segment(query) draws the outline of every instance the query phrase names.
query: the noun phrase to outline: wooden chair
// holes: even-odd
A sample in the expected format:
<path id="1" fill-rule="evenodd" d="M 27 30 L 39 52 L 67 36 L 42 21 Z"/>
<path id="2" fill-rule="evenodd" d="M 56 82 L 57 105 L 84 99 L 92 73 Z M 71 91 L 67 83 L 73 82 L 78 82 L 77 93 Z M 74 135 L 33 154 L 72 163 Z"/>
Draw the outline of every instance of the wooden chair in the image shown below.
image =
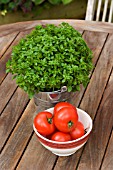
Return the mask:
<path id="1" fill-rule="evenodd" d="M 98 21 L 107 22 L 111 23 L 113 20 L 113 0 L 88 0 L 87 8 L 86 12 L 86 16 L 85 20 L 94 20 Z"/>

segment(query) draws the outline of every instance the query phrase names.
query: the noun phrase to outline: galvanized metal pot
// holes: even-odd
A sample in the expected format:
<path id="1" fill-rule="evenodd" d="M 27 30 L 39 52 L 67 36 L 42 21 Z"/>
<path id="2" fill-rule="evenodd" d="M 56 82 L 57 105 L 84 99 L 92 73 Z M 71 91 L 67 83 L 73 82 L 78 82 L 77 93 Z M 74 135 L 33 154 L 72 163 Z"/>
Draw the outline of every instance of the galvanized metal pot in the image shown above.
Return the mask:
<path id="1" fill-rule="evenodd" d="M 64 86 L 61 88 L 62 89 L 57 91 L 51 92 L 40 92 L 34 95 L 34 101 L 36 105 L 37 106 L 41 106 L 47 108 L 54 107 L 55 104 L 62 101 L 67 101 L 69 99 L 70 95 L 71 92 L 67 92 L 67 88 L 68 87 Z"/>

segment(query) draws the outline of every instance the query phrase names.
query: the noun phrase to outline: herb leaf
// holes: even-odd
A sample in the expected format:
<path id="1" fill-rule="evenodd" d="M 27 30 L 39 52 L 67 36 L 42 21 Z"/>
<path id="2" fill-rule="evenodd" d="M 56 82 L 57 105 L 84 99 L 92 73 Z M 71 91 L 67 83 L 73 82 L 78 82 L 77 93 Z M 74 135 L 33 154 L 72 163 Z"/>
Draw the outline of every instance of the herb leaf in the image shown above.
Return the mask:
<path id="1" fill-rule="evenodd" d="M 18 85 L 28 93 L 31 98 L 35 93 L 38 93 L 40 91 L 52 91 L 61 89 L 62 86 L 67 86 L 68 91 L 75 91 L 80 90 L 80 83 L 86 86 L 89 80 L 89 74 L 93 66 L 92 63 L 92 53 L 85 42 L 80 33 L 67 23 L 62 22 L 59 26 L 49 24 L 44 27 L 42 25 L 38 25 L 30 34 L 26 36 L 26 38 L 21 39 L 18 45 L 14 46 L 12 51 L 11 60 L 8 61 L 6 65 L 7 69 L 6 72 L 11 72 L 14 76 Z"/>

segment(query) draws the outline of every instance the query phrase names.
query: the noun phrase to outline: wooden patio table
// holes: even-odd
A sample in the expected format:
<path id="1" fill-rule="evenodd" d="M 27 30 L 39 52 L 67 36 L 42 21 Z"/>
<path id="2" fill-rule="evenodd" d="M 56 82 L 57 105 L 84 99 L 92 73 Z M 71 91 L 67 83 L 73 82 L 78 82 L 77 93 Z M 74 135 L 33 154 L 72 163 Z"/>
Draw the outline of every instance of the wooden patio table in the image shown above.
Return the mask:
<path id="1" fill-rule="evenodd" d="M 100 170 L 98 169 L 107 170 L 113 170 L 113 24 L 92 21 L 74 20 L 61 20 L 44 20 L 23 22 L 0 26 L 0 170 L 51 170 Z M 44 148 L 38 141 L 33 131 L 33 127 L 32 126 L 34 113 L 38 108 L 34 104 L 34 99 L 29 100 L 28 95 L 24 91 L 20 89 L 12 78 L 12 74 L 6 74 L 6 63 L 10 57 L 13 46 L 18 43 L 20 39 L 30 32 L 36 25 L 40 24 L 44 25 L 48 23 L 52 23 L 57 25 L 63 21 L 68 22 L 76 29 L 80 31 L 88 45 L 93 52 L 93 60 L 94 68 L 90 75 L 90 81 L 86 89 L 81 86 L 80 92 L 72 94 L 70 102 L 74 105 L 86 111 L 92 117 L 93 121 L 93 130 L 91 135 L 87 143 L 78 151 L 74 154 L 70 156 L 64 157 L 59 157 L 53 154 L 49 151 Z"/>

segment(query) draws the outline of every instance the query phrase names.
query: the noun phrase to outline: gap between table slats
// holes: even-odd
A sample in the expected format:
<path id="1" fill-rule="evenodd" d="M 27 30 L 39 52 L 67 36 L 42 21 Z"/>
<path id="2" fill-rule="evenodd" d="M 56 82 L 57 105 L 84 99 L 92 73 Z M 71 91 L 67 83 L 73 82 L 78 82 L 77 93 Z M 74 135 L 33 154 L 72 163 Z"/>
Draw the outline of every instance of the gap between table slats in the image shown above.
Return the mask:
<path id="1" fill-rule="evenodd" d="M 78 166 L 77 167 L 78 170 L 83 170 L 87 168 L 87 170 L 90 170 L 99 169 L 102 163 L 104 155 L 105 154 L 111 132 L 113 123 L 113 116 L 112 112 L 113 108 L 112 102 L 113 104 L 113 92 L 112 88 L 113 80 L 113 71 L 110 75 L 109 81 L 104 92 L 102 100 L 100 104 L 99 110 L 97 112 L 96 117 L 94 123 L 93 131 L 91 136 L 86 146 L 82 155 Z M 108 122 L 109 119 L 109 124 Z"/>
<path id="2" fill-rule="evenodd" d="M 6 74 L 6 63 L 10 58 L 12 50 L 12 47 L 18 43 L 21 38 L 28 34 L 31 30 L 27 31 L 29 30 L 25 31 L 20 33 L 19 34 L 10 46 L 3 56 L 0 61 L 0 69 L 1 67 L 0 74 L 0 84 L 1 82 L 0 89 L 0 115 L 1 115 L 3 111 L 9 102 L 13 95 L 17 87 L 17 85 L 15 81 L 13 80 L 12 79 L 12 75 L 10 74 Z"/>
<path id="3" fill-rule="evenodd" d="M 107 150 L 102 164 L 101 169 L 102 170 L 111 170 L 113 167 L 113 127 L 112 130 L 111 136 L 109 141 Z"/>
<path id="4" fill-rule="evenodd" d="M 18 36 L 19 32 L 14 32 L 14 33 L 1 37 L 0 38 L 0 60 L 4 54 L 8 49 L 12 43 L 16 38 Z"/>
<path id="5" fill-rule="evenodd" d="M 27 143 L 30 137 L 33 130 L 32 129 L 33 114 L 35 110 L 35 107 L 34 102 L 35 101 L 31 100 L 21 117 L 18 122 L 5 146 L 0 156 L 0 169 L 4 170 L 9 169 L 14 169 L 14 166 L 15 168 L 17 162 L 20 157 L 22 152 L 26 146 Z"/>
<path id="6" fill-rule="evenodd" d="M 21 117 L 23 113 L 23 112 L 28 104 L 29 100 L 28 96 L 24 91 L 19 88 L 17 88 L 17 89 L 13 95 L 13 96 L 5 108 L 1 116 L 0 117 L 0 140 L 1 138 L 0 143 L 0 153 L 1 153 L 7 143 L 9 138 L 10 138 L 11 134 L 13 131 L 16 125 Z"/>
<path id="7" fill-rule="evenodd" d="M 113 144 L 113 139 L 112 141 L 113 136 L 112 132 L 113 134 L 113 129 L 112 127 L 111 133 L 110 133 L 108 141 L 106 147 L 102 161 L 99 169 L 100 170 L 102 169 L 103 162 L 104 164 L 106 160 L 106 158 L 109 163 L 109 168 L 111 165 L 111 170 L 113 166 L 112 161 L 113 163 L 112 149 L 113 148 L 111 148 Z M 108 153 L 112 153 L 110 155 L 111 159 L 109 158 Z M 106 156 L 107 154 L 107 158 Z M 108 169 L 107 167 L 106 169 Z"/>

